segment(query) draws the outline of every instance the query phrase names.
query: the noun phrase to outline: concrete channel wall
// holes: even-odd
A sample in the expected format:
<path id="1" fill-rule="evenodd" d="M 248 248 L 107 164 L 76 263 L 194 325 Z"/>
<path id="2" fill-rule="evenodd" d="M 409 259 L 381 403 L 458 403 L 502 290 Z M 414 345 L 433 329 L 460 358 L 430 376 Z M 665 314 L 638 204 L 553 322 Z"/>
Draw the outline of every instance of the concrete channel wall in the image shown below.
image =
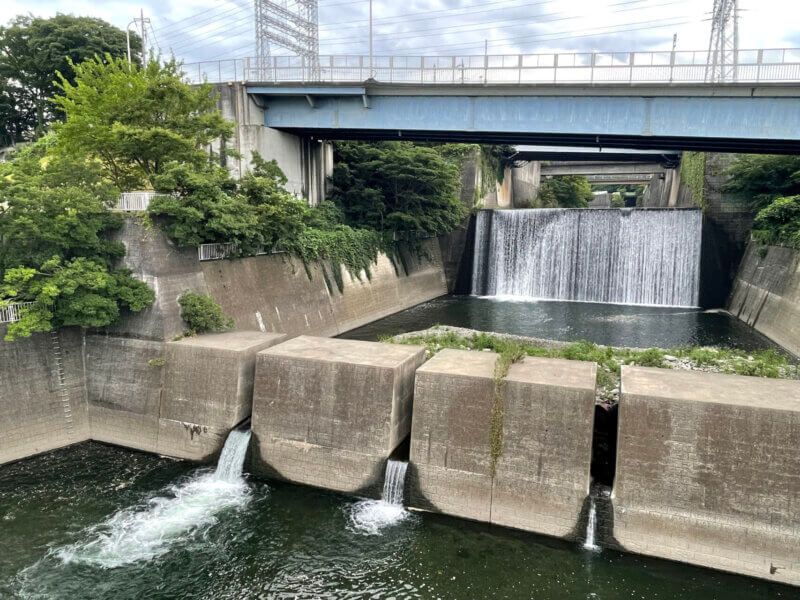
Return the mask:
<path id="1" fill-rule="evenodd" d="M 800 585 L 800 386 L 800 382 L 749 377 L 623 366 L 622 375 L 616 476 L 613 494 L 613 534 L 617 543 L 629 551 Z"/>
<path id="2" fill-rule="evenodd" d="M 410 497 L 412 505 L 453 515 L 565 538 L 574 538 L 586 531 L 577 524 L 589 489 L 596 365 L 591 363 L 528 357 L 510 368 L 503 391 L 501 452 L 493 475 L 491 466 L 492 444 L 490 432 L 493 414 L 495 353 L 443 350 L 417 371 L 410 455 Z"/>
<path id="3" fill-rule="evenodd" d="M 797 356 L 800 356 L 800 251 L 782 247 L 766 247 L 766 253 L 760 251 L 758 245 L 751 241 L 746 250 L 735 279 L 728 305 L 728 310 L 740 319 L 776 342 Z"/>
<path id="4" fill-rule="evenodd" d="M 154 304 L 140 313 L 127 315 L 120 324 L 102 330 L 67 330 L 59 334 L 63 366 L 59 370 L 51 334 L 37 334 L 27 340 L 0 343 L 0 463 L 90 439 L 193 460 L 214 460 L 230 428 L 250 411 L 252 376 L 243 372 L 245 363 L 252 372 L 255 352 L 284 338 L 304 334 L 335 335 L 448 292 L 437 239 L 426 240 L 423 247 L 430 260 L 406 252 L 396 266 L 382 254 L 369 279 L 364 273 L 360 279 L 342 270 L 342 292 L 332 280 L 329 289 L 321 265 L 311 265 L 311 279 L 300 261 L 283 254 L 237 259 L 199 262 L 195 248 L 178 248 L 158 229 L 148 227 L 131 217 L 113 237 L 127 248 L 122 264 L 157 292 Z M 169 342 L 187 328 L 180 316 L 179 295 L 188 290 L 212 295 L 236 322 L 236 331 L 222 337 L 202 336 L 193 341 Z"/>
<path id="5" fill-rule="evenodd" d="M 36 334 L 29 338 L 11 342 L 3 342 L 8 326 L 0 324 L 0 464 L 86 440 L 89 430 L 83 358 L 83 336 L 79 331 L 67 330 L 55 335 L 47 334 Z"/>

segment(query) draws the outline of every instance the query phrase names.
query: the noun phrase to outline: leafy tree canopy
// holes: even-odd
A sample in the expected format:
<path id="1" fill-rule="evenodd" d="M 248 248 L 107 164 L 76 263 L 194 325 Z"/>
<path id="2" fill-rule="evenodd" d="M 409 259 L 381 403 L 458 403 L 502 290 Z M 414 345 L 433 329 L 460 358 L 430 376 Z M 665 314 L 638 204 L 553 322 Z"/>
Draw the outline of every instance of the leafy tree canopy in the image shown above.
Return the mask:
<path id="1" fill-rule="evenodd" d="M 779 198 L 758 212 L 754 222 L 752 232 L 753 238 L 760 243 L 767 245 L 782 245 L 800 249 L 800 194 L 790 197 Z"/>
<path id="2" fill-rule="evenodd" d="M 447 160 L 433 148 L 415 145 L 407 142 L 384 142 L 372 144 L 356 142 L 342 142 L 335 145 L 336 164 L 332 177 L 331 200 L 341 208 L 348 224 L 370 228 L 379 231 L 414 231 L 436 234 L 448 233 L 465 217 L 466 209 L 458 200 L 459 182 L 458 166 Z"/>
<path id="3" fill-rule="evenodd" d="M 64 154 L 79 154 L 99 160 L 106 175 L 122 190 L 131 189 L 147 184 L 154 185 L 156 178 L 177 167 L 186 166 L 191 170 L 202 170 L 210 158 L 206 148 L 215 139 L 228 140 L 232 134 L 232 124 L 224 120 L 216 108 L 216 98 L 211 92 L 211 86 L 205 85 L 194 88 L 181 79 L 180 65 L 173 60 L 160 64 L 157 60 L 150 61 L 146 67 L 130 66 L 125 60 L 107 56 L 103 59 L 94 57 L 78 65 L 70 63 L 75 73 L 74 83 L 62 77 L 58 85 L 62 93 L 53 100 L 65 115 L 65 121 L 55 126 L 58 136 L 57 150 Z"/>
<path id="4" fill-rule="evenodd" d="M 800 156 L 784 155 L 756 155 L 747 154 L 738 156 L 727 172 L 732 177 L 725 187 L 726 191 L 737 192 L 747 197 L 754 209 L 764 208 L 777 198 L 800 194 Z"/>
<path id="5" fill-rule="evenodd" d="M 593 198 L 592 189 L 585 176 L 568 175 L 570 176 L 560 176 L 545 180 L 540 185 L 536 200 L 537 207 L 552 208 L 558 207 L 567 208 L 585 208 Z"/>
<path id="6" fill-rule="evenodd" d="M 55 119 L 57 114 L 49 100 L 56 92 L 57 72 L 72 83 L 75 74 L 71 65 L 94 56 L 126 57 L 126 37 L 125 32 L 100 19 L 59 14 L 54 17 L 45 19 L 28 16 L 18 16 L 5 27 L 0 27 L 0 144 L 7 145 L 29 139 Z M 141 51 L 141 40 L 137 34 L 131 34 L 131 50 L 134 58 L 138 63 Z"/>
<path id="7" fill-rule="evenodd" d="M 108 239 L 108 233 L 122 225 L 122 219 L 107 209 L 117 196 L 113 186 L 102 177 L 100 163 L 52 154 L 47 152 L 54 142 L 51 135 L 20 151 L 10 162 L 0 165 L 0 195 L 6 204 L 0 209 L 0 303 L 33 301 L 33 306 L 23 311 L 20 321 L 8 324 L 7 339 L 30 336 L 34 332 L 74 325 L 89 327 L 109 325 L 117 320 L 121 309 L 142 310 L 154 300 L 154 294 L 144 283 L 133 278 L 128 270 L 112 268 L 114 261 L 124 255 L 124 246 Z"/>

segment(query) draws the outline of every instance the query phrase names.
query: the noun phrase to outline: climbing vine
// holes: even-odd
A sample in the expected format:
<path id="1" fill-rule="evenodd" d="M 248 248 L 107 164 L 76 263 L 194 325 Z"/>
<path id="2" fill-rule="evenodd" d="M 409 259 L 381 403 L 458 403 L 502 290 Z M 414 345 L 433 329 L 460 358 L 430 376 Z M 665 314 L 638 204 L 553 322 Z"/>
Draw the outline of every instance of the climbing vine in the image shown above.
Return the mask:
<path id="1" fill-rule="evenodd" d="M 684 152 L 682 157 L 680 177 L 682 183 L 687 186 L 692 191 L 694 202 L 701 207 L 705 207 L 705 178 L 706 156 L 704 152 Z"/>

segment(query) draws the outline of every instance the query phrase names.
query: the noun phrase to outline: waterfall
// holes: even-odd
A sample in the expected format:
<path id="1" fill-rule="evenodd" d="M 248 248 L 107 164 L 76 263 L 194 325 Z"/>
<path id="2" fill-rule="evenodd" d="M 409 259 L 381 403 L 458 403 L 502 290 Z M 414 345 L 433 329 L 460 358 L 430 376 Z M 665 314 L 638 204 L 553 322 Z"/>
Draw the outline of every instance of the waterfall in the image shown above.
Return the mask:
<path id="1" fill-rule="evenodd" d="M 215 473 L 216 479 L 227 482 L 235 482 L 241 479 L 241 475 L 251 434 L 250 430 L 243 431 L 237 430 L 232 430 L 229 435 L 223 447 L 217 466 Z"/>
<path id="2" fill-rule="evenodd" d="M 404 483 L 408 463 L 404 461 L 388 460 L 386 468 L 382 496 L 380 500 L 362 500 L 349 506 L 350 528 L 357 533 L 375 535 L 380 534 L 382 529 L 408 519 L 412 515 L 403 507 Z"/>
<path id="3" fill-rule="evenodd" d="M 401 461 L 389 460 L 386 468 L 384 484 L 382 496 L 382 500 L 392 505 L 402 505 L 403 501 L 405 475 L 407 467 L 407 462 Z"/>
<path id="4" fill-rule="evenodd" d="M 597 546 L 595 542 L 596 526 L 596 510 L 594 498 L 591 498 L 590 507 L 587 524 L 586 537 L 584 545 L 584 549 L 591 550 L 599 550 L 599 546 Z"/>
<path id="5" fill-rule="evenodd" d="M 702 215 L 699 210 L 669 209 L 526 209 L 514 210 L 479 211 L 476 222 L 472 293 L 478 295 L 615 303 L 672 306 L 698 306 Z"/>
<path id="6" fill-rule="evenodd" d="M 55 554 L 65 563 L 76 562 L 111 568 L 142 560 L 151 560 L 166 553 L 173 545 L 202 537 L 206 531 L 218 522 L 220 513 L 227 509 L 237 510 L 245 507 L 250 498 L 250 489 L 242 476 L 242 469 L 250 437 L 250 431 L 234 431 L 230 432 L 220 456 L 216 470 L 200 469 L 182 483 L 171 485 L 159 495 L 148 499 L 140 505 L 119 510 L 99 525 L 89 528 L 83 535 L 84 540 L 55 550 Z"/>

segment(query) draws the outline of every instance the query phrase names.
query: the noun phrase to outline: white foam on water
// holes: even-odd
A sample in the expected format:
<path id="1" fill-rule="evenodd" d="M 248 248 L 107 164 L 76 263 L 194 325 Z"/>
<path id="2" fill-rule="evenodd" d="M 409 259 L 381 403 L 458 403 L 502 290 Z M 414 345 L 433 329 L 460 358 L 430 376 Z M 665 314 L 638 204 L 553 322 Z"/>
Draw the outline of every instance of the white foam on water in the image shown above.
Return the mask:
<path id="1" fill-rule="evenodd" d="M 144 504 L 120 510 L 100 524 L 85 530 L 89 539 L 57 549 L 54 554 L 65 563 L 77 562 L 108 568 L 113 568 L 139 561 L 148 561 L 164 554 L 176 543 L 201 533 L 217 523 L 219 513 L 228 509 L 241 509 L 248 503 L 251 493 L 241 474 L 251 432 L 232 431 L 225 443 L 216 471 L 198 473 L 182 484 L 168 486 L 164 495 L 151 498 Z"/>
<path id="2" fill-rule="evenodd" d="M 387 464 L 383 491 L 381 500 L 365 500 L 357 502 L 349 507 L 349 514 L 351 527 L 354 531 L 371 535 L 379 535 L 384 528 L 406 520 L 412 515 L 403 505 L 404 480 L 408 462 L 389 460 Z"/>

